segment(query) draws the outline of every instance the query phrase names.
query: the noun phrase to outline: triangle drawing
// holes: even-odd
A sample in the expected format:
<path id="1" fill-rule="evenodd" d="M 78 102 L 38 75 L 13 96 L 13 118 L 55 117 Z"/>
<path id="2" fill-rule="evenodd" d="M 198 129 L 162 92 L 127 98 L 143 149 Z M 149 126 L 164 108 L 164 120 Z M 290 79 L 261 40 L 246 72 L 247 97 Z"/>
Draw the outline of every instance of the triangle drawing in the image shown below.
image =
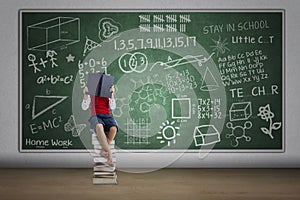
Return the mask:
<path id="1" fill-rule="evenodd" d="M 215 90 L 219 88 L 219 86 L 215 78 L 209 69 L 210 68 L 206 68 L 206 69 L 203 79 L 200 89 L 203 91 L 211 91 Z"/>
<path id="2" fill-rule="evenodd" d="M 83 56 L 85 56 L 87 52 L 89 52 L 98 47 L 100 47 L 102 46 L 98 43 L 92 40 L 87 37 L 86 36 L 86 40 L 84 48 Z"/>
<path id="3" fill-rule="evenodd" d="M 44 113 L 51 109 L 62 102 L 68 97 L 66 96 L 45 96 L 38 95 L 34 96 L 32 108 L 32 119 L 34 119 L 38 117 Z"/>

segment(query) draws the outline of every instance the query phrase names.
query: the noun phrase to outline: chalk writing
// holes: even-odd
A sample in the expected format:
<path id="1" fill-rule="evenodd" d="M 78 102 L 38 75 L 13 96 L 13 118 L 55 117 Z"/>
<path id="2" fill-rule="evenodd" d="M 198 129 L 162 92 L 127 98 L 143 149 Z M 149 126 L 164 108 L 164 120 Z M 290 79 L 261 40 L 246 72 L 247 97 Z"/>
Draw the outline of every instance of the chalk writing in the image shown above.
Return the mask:
<path id="1" fill-rule="evenodd" d="M 265 65 L 264 63 L 268 60 L 268 56 L 264 54 L 262 50 L 256 50 L 252 51 L 249 51 L 237 54 L 238 55 L 229 55 L 225 57 L 219 57 L 218 61 L 218 65 L 222 80 L 225 86 L 237 85 L 245 83 L 254 82 L 259 83 L 260 81 L 268 79 L 269 77 L 268 73 L 265 72 Z"/>

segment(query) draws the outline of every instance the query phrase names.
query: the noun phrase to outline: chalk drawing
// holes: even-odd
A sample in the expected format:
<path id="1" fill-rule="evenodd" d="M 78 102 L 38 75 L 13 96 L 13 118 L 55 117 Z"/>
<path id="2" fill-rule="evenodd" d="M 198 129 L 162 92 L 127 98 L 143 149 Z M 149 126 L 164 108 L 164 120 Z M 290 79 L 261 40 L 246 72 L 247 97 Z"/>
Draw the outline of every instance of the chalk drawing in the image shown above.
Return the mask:
<path id="1" fill-rule="evenodd" d="M 144 72 L 147 68 L 148 64 L 148 60 L 145 54 L 144 54 L 140 52 L 137 52 L 133 53 L 125 53 L 120 57 L 118 61 L 119 67 L 124 73 L 130 73 L 135 72 L 140 73 Z"/>
<path id="2" fill-rule="evenodd" d="M 47 96 L 37 95 L 35 96 L 34 96 L 32 108 L 32 119 L 34 119 L 38 117 L 44 113 L 48 111 L 62 102 L 66 99 L 67 99 L 67 96 Z M 41 106 L 44 107 L 44 108 L 37 112 L 36 109 L 37 100 L 38 101 L 43 101 L 38 103 L 43 105 Z M 44 102 L 48 102 L 46 101 L 51 102 L 47 104 Z M 52 101 L 49 101 L 50 100 Z"/>
<path id="3" fill-rule="evenodd" d="M 172 105 L 171 103 L 172 111 L 172 119 L 191 119 L 191 99 L 189 98 L 172 98 Z M 180 113 L 178 113 L 177 109 L 180 109 Z M 176 105 L 178 106 L 176 110 Z"/>
<path id="4" fill-rule="evenodd" d="M 176 31 L 182 32 L 186 32 L 187 28 L 187 24 L 191 22 L 190 15 L 188 14 L 183 14 L 179 15 L 173 14 L 166 14 L 168 15 L 162 14 L 155 14 L 151 15 L 147 14 L 141 14 L 143 15 L 139 15 L 139 19 L 140 25 L 138 26 L 141 33 L 142 32 L 151 32 L 151 27 L 154 33 L 155 32 L 178 32 Z"/>
<path id="5" fill-rule="evenodd" d="M 159 134 L 156 138 L 161 141 L 159 142 L 162 144 L 166 142 L 167 142 L 167 146 L 169 146 L 172 144 L 170 143 L 176 144 L 176 136 L 180 136 L 180 132 L 179 134 L 178 131 L 180 128 L 176 126 L 174 126 L 175 122 L 176 121 L 172 121 L 171 123 L 167 120 L 165 123 L 164 121 L 160 127 L 161 131 L 157 133 Z"/>
<path id="6" fill-rule="evenodd" d="M 71 54 L 69 54 L 66 58 L 67 62 L 69 63 L 70 62 L 74 62 L 75 56 L 74 56 Z"/>
<path id="7" fill-rule="evenodd" d="M 57 57 L 57 52 L 53 50 L 48 50 L 46 54 L 46 58 L 50 58 L 51 63 L 51 67 L 53 68 L 58 66 L 55 61 L 57 60 L 56 55 Z"/>
<path id="8" fill-rule="evenodd" d="M 98 26 L 99 30 L 98 36 L 101 41 L 109 41 L 119 34 L 121 28 L 121 24 L 110 18 L 101 18 L 103 19 L 99 20 Z"/>
<path id="9" fill-rule="evenodd" d="M 219 88 L 219 86 L 215 78 L 212 73 L 209 69 L 210 68 L 206 68 L 203 79 L 200 89 L 203 91 L 213 91 Z"/>
<path id="10" fill-rule="evenodd" d="M 64 130 L 67 132 L 72 132 L 72 136 L 75 137 L 79 137 L 81 133 L 85 128 L 86 126 L 86 124 L 76 124 L 75 118 L 74 115 L 70 115 L 69 119 L 68 119 L 67 123 L 64 124 Z"/>
<path id="11" fill-rule="evenodd" d="M 180 19 L 180 23 L 190 23 L 191 22 L 190 15 L 191 14 L 183 14 L 179 16 Z"/>
<path id="12" fill-rule="evenodd" d="M 32 63 L 27 66 L 32 67 L 33 67 L 34 71 L 34 73 L 38 72 L 42 72 L 41 71 L 37 66 L 38 63 L 35 62 L 36 58 L 37 57 L 33 54 L 29 54 L 27 58 L 28 58 L 28 60 Z"/>
<path id="13" fill-rule="evenodd" d="M 220 142 L 220 134 L 219 132 L 214 125 L 203 125 L 199 126 L 196 126 L 194 130 L 193 138 L 195 143 L 195 146 L 202 146 L 214 144 Z"/>
<path id="14" fill-rule="evenodd" d="M 175 67 L 183 65 L 192 63 L 197 62 L 199 66 L 201 66 L 205 63 L 208 62 L 215 53 L 212 53 L 208 58 L 202 55 L 192 56 L 194 55 L 187 55 L 179 59 L 173 60 L 166 62 L 159 61 L 155 63 L 151 66 L 150 71 L 156 66 L 158 65 L 164 67 L 164 69 L 174 68 Z"/>
<path id="15" fill-rule="evenodd" d="M 274 122 L 273 124 L 273 119 L 275 116 L 273 112 L 271 111 L 270 106 L 268 103 L 266 106 L 261 106 L 259 109 L 259 113 L 256 115 L 258 116 L 262 117 L 260 118 L 262 119 L 268 122 L 269 122 L 269 127 L 261 127 L 261 131 L 265 134 L 270 136 L 271 139 L 274 139 L 274 137 L 272 133 L 272 130 L 277 130 L 281 128 L 281 122 Z"/>
<path id="16" fill-rule="evenodd" d="M 252 115 L 252 109 L 251 102 L 239 102 L 237 103 L 233 103 L 230 108 L 229 111 L 230 122 L 231 121 L 238 121 L 245 120 L 249 119 Z"/>
<path id="17" fill-rule="evenodd" d="M 27 26 L 27 45 L 29 50 L 46 51 L 63 47 L 76 43 L 80 41 L 80 19 L 71 17 L 57 17 L 51 19 L 40 22 Z M 36 37 L 37 34 L 40 37 Z"/>
<path id="18" fill-rule="evenodd" d="M 217 56 L 219 56 L 219 54 L 223 54 L 227 52 L 225 51 L 230 51 L 230 50 L 227 46 L 228 44 L 227 39 L 224 39 L 222 42 L 220 35 L 218 40 L 216 40 L 212 39 L 212 40 L 214 43 L 214 45 L 209 46 L 214 49 L 211 50 L 214 52 L 216 52 Z"/>
<path id="19" fill-rule="evenodd" d="M 140 23 L 150 23 L 151 21 L 151 17 L 148 13 L 147 15 L 139 15 L 139 19 Z"/>
<path id="20" fill-rule="evenodd" d="M 149 139 L 148 141 L 149 135 L 149 131 L 150 131 L 149 127 L 149 123 L 147 119 L 139 118 L 138 120 L 134 121 L 131 119 L 127 119 L 126 128 L 126 140 L 125 144 L 141 145 L 142 144 L 150 144 Z"/>
<path id="21" fill-rule="evenodd" d="M 166 22 L 169 23 L 177 23 L 177 17 L 174 13 L 173 15 L 169 14 L 170 15 L 166 15 Z"/>
<path id="22" fill-rule="evenodd" d="M 151 32 L 151 25 L 149 24 L 142 24 L 138 26 L 140 27 L 139 28 L 140 32 Z"/>
<path id="23" fill-rule="evenodd" d="M 89 52 L 98 47 L 100 47 L 102 46 L 98 43 L 90 39 L 86 36 L 85 46 L 84 47 L 83 56 L 85 56 L 87 52 Z"/>
<path id="24" fill-rule="evenodd" d="M 226 134 L 226 138 L 231 138 L 231 144 L 233 147 L 237 147 L 239 144 L 239 140 L 241 139 L 245 139 L 247 143 L 251 141 L 251 137 L 246 135 L 246 129 L 250 129 L 252 127 L 252 123 L 250 121 L 246 121 L 244 124 L 244 126 L 236 125 L 238 126 L 233 126 L 233 124 L 232 122 L 228 122 L 226 125 L 226 127 L 232 130 L 231 134 Z"/>

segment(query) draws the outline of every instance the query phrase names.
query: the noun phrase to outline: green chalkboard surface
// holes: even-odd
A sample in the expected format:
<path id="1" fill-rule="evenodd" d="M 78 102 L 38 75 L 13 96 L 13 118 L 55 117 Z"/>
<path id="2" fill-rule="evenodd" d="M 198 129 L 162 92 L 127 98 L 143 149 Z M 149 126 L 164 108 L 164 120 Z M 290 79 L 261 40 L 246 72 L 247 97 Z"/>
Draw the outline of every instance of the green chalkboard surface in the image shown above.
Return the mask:
<path id="1" fill-rule="evenodd" d="M 19 22 L 20 50 L 19 82 L 20 100 L 20 151 L 48 151 L 81 151 L 92 148 L 90 125 L 88 121 L 90 112 L 82 110 L 83 89 L 86 85 L 88 74 L 100 72 L 114 76 L 115 94 L 117 108 L 111 112 L 120 126 L 115 140 L 117 149 L 140 151 L 196 151 L 204 149 L 227 152 L 250 151 L 284 151 L 284 10 L 254 10 L 220 10 L 216 11 L 194 10 L 175 11 L 101 10 L 21 10 Z"/>

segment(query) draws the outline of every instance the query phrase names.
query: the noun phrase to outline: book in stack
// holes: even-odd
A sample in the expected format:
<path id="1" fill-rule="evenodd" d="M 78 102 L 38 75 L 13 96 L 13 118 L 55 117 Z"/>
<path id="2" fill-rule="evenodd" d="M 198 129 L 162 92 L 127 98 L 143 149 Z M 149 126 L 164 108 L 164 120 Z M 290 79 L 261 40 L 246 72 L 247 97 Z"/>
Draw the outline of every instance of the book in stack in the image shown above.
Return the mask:
<path id="1" fill-rule="evenodd" d="M 92 143 L 94 147 L 93 153 L 92 151 L 94 165 L 93 170 L 93 184 L 117 184 L 117 175 L 115 170 L 116 162 L 116 152 L 114 146 L 115 142 L 113 140 L 110 144 L 110 148 L 112 155 L 112 163 L 108 164 L 107 162 L 107 158 L 100 155 L 102 148 L 102 147 L 98 138 L 96 134 L 92 134 Z"/>

